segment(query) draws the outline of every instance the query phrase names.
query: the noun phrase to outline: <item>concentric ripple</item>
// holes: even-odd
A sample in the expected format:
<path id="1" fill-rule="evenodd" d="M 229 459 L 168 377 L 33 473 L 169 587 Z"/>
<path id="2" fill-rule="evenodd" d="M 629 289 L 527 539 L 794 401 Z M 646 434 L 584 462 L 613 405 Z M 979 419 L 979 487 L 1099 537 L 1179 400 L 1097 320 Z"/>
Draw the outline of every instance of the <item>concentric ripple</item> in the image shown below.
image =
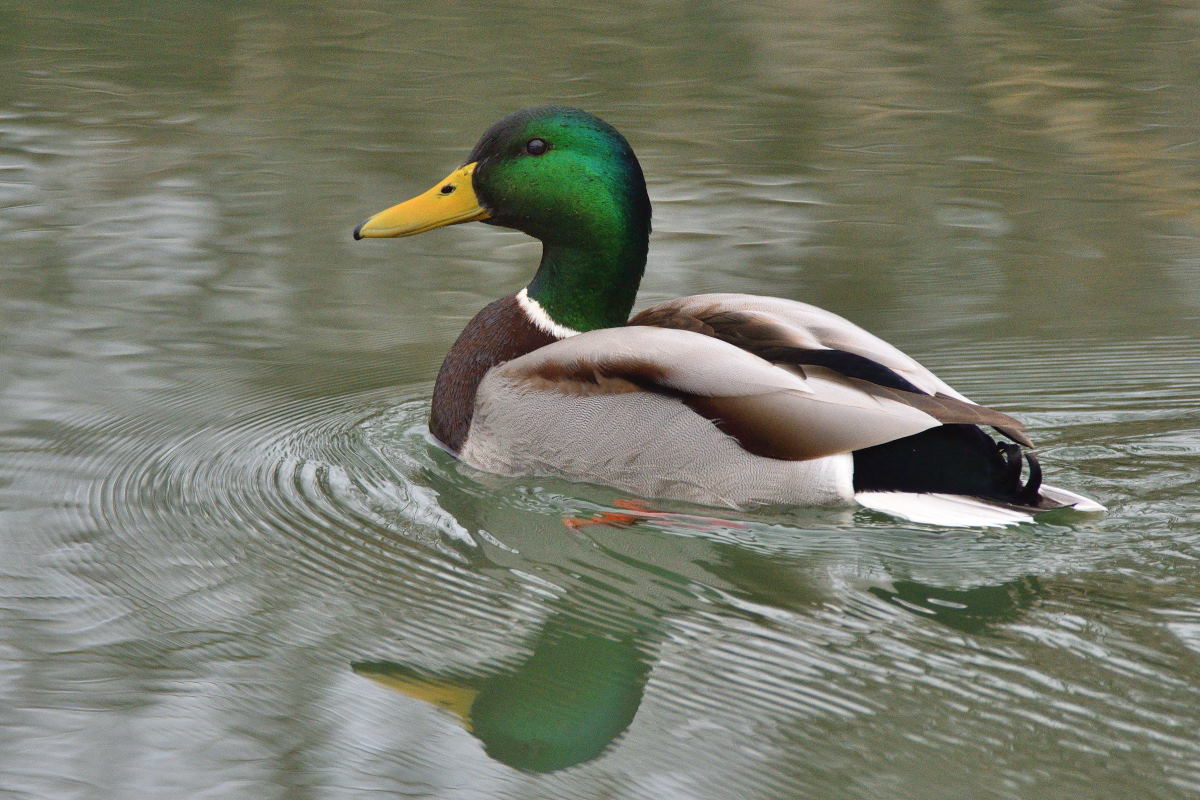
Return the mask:
<path id="1" fill-rule="evenodd" d="M 908 774 L 921 775 L 920 762 L 960 763 L 986 747 L 1000 776 L 1016 776 L 1034 764 L 1060 786 L 1086 786 L 1084 769 L 1043 755 L 1065 746 L 1094 770 L 1114 747 L 1133 747 L 1178 789 L 1197 786 L 1195 740 L 1181 733 L 1185 710 L 1200 702 L 1185 665 L 1194 660 L 1196 608 L 1164 582 L 1140 600 L 1110 563 L 1184 562 L 1188 544 L 1160 538 L 1184 508 L 1171 485 L 1173 464 L 1197 446 L 1184 425 L 1187 390 L 1139 407 L 1105 409 L 1095 363 L 1132 351 L 1118 346 L 1060 359 L 1057 381 L 1075 387 L 1079 413 L 1107 415 L 1081 424 L 1065 409 L 1030 414 L 1060 482 L 1113 499 L 1162 524 L 1133 529 L 1119 517 L 1055 520 L 1006 532 L 946 531 L 894 522 L 866 512 L 809 510 L 698 520 L 696 508 L 665 506 L 694 516 L 662 517 L 625 529 L 601 525 L 567 530 L 563 517 L 592 518 L 614 500 L 603 488 L 481 475 L 441 451 L 426 433 L 428 387 L 262 391 L 219 374 L 201 390 L 154 392 L 128 408 L 53 414 L 6 439 L 15 446 L 4 466 L 6 518 L 26 524 L 5 542 L 7 576 L 27 589 L 9 608 L 27 626 L 51 625 L 21 661 L 39 664 L 47 696 L 80 670 L 130 683 L 115 694 L 74 694 L 77 713 L 110 712 L 130 697 L 159 697 L 151 718 L 161 737 L 138 752 L 194 751 L 190 703 L 208 708 L 207 736 L 230 736 L 286 709 L 299 725 L 336 728 L 325 743 L 345 780 L 383 780 L 371 756 L 385 740 L 387 757 L 404 776 L 439 771 L 451 736 L 472 782 L 488 781 L 498 763 L 538 772 L 588 763 L 600 780 L 648 776 L 626 794 L 650 797 L 668 787 L 700 796 L 735 796 L 748 785 L 770 794 L 838 794 L 847 775 L 863 775 L 848 796 L 873 796 L 878 789 L 876 750 L 902 738 Z M 507 715 L 525 707 L 594 737 L 554 746 L 502 739 Z M 463 687 L 485 687 L 494 719 L 460 720 L 439 710 Z M 811 754 L 797 776 L 756 766 L 799 750 Z M 1173 340 L 1157 351 L 1162 362 L 1189 358 L 1189 344 Z M 521 781 L 513 776 L 497 783 L 497 796 L 522 796 Z M 1038 406 L 1070 405 L 1045 382 Z M 1113 788 L 1133 791 L 1142 776 L 1112 776 Z M 1138 367 L 1144 384 L 1157 374 L 1145 353 Z M 661 769 L 682 753 L 690 774 Z M 226 771 L 234 758 L 213 754 L 208 766 Z M 1017 385 L 1044 378 L 1017 370 Z M 568 668 L 574 679 L 560 685 L 556 670 Z M 620 707 L 616 720 L 596 713 Z"/>

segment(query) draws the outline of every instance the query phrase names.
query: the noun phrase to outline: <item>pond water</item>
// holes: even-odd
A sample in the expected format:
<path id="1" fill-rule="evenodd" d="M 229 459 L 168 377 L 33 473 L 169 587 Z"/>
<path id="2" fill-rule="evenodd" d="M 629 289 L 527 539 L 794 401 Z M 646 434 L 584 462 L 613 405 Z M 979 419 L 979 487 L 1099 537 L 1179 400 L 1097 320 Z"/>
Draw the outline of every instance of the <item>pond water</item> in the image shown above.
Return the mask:
<path id="1" fill-rule="evenodd" d="M 1193 797 L 1200 793 L 1200 38 L 1200 7 L 1191 2 L 739 3 L 140 3 L 0 3 L 0 668 L 0 798 L 1062 798 Z M 649 266 L 639 303 L 704 291 L 746 291 L 804 300 L 839 312 L 910 352 L 967 395 L 1025 420 L 1050 480 L 1108 504 L 1106 516 L 1063 515 L 1010 530 L 945 530 L 849 509 L 718 514 L 723 523 L 668 516 L 629 527 L 563 525 L 616 508 L 623 498 L 601 488 L 479 475 L 435 448 L 424 431 L 432 379 L 452 339 L 475 310 L 527 281 L 539 248 L 518 233 L 472 224 L 407 240 L 352 242 L 350 232 L 364 216 L 424 189 L 459 164 L 486 126 L 509 110 L 550 100 L 582 106 L 620 127 L 640 155 L 656 211 Z"/>

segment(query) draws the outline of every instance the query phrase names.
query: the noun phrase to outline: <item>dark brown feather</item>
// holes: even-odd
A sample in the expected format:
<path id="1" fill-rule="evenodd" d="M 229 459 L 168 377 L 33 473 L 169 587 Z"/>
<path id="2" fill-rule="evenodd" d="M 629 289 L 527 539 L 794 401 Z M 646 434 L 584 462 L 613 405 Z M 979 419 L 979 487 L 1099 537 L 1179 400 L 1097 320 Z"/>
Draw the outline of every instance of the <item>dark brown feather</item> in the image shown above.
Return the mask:
<path id="1" fill-rule="evenodd" d="M 666 376 L 665 368 L 651 361 L 625 356 L 615 355 L 596 362 L 579 360 L 569 362 L 548 360 L 539 364 L 527 373 L 531 377 L 553 384 L 561 382 L 583 382 L 598 383 L 605 379 L 618 378 L 639 385 L 651 388 L 662 382 Z"/>
<path id="2" fill-rule="evenodd" d="M 700 415 L 709 419 L 719 430 L 736 440 L 743 449 L 757 456 L 785 460 L 806 460 L 835 454 L 838 450 L 821 447 L 818 440 L 789 424 L 785 416 L 772 414 L 762 406 L 769 405 L 770 395 L 758 395 L 715 397 L 684 395 L 681 400 Z"/>
<path id="3" fill-rule="evenodd" d="M 430 431 L 453 452 L 458 453 L 465 442 L 472 420 L 477 389 L 486 372 L 494 366 L 533 351 L 556 340 L 554 336 L 536 327 L 521 308 L 514 295 L 509 295 L 486 306 L 472 318 L 449 351 L 437 376 L 433 394 L 430 421 Z"/>
<path id="4" fill-rule="evenodd" d="M 771 321 L 760 314 L 729 310 L 717 304 L 694 312 L 687 312 L 667 304 L 644 310 L 630 320 L 629 325 L 644 325 L 692 331 L 717 338 L 759 355 L 761 350 L 772 347 L 795 347 L 794 337 L 786 327 Z"/>

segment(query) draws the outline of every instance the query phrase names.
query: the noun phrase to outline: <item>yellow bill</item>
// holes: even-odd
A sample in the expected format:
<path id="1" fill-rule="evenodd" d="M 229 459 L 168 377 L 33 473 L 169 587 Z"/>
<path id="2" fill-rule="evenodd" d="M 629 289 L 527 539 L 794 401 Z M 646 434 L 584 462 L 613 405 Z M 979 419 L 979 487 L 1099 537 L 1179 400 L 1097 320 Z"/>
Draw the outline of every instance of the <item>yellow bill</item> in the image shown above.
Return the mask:
<path id="1" fill-rule="evenodd" d="M 472 175 L 476 167 L 475 161 L 458 169 L 424 193 L 380 212 L 360 224 L 354 231 L 354 239 L 410 236 L 436 228 L 459 223 L 487 219 L 491 213 L 481 205 L 473 189 Z"/>
<path id="2" fill-rule="evenodd" d="M 360 664 L 353 667 L 356 672 L 385 687 L 434 705 L 450 712 L 459 718 L 465 728 L 470 731 L 472 727 L 471 710 L 479 689 L 452 680 L 421 676 L 399 665 L 377 664 Z"/>

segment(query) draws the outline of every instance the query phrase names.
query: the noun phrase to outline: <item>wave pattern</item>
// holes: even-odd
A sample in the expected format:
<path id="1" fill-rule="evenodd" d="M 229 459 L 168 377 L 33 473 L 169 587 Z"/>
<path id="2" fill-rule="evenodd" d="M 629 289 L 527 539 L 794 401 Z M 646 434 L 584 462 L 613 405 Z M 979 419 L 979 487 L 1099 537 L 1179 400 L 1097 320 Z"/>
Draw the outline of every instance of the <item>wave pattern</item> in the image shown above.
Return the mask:
<path id="1" fill-rule="evenodd" d="M 251 780 L 295 781 L 283 742 L 301 734 L 330 782 L 396 789 L 397 775 L 420 776 L 406 791 L 438 795 L 447 762 L 499 796 L 525 796 L 539 770 L 557 796 L 589 796 L 600 785 L 631 797 L 757 794 L 874 797 L 889 788 L 907 796 L 978 795 L 981 773 L 956 766 L 979 763 L 994 794 L 1086 792 L 1100 773 L 1111 796 L 1172 797 L 1200 787 L 1200 751 L 1187 719 L 1200 700 L 1195 673 L 1195 600 L 1169 577 L 1195 547 L 1196 513 L 1185 500 L 1196 481 L 1186 464 L 1199 450 L 1192 411 L 1200 378 L 1194 343 L 1174 339 L 1057 354 L 1051 374 L 1014 362 L 1027 343 L 997 344 L 960 369 L 952 352 L 926 360 L 966 390 L 1003 371 L 1014 397 L 1042 409 L 1028 415 L 1061 482 L 1117 502 L 1114 514 L 1096 521 L 1063 520 L 1009 532 L 948 532 L 890 523 L 867 513 L 799 510 L 783 516 L 738 515 L 725 521 L 663 518 L 626 529 L 597 525 L 570 531 L 561 521 L 611 508 L 611 493 L 547 481 L 515 481 L 476 474 L 437 449 L 424 432 L 424 386 L 406 398 L 390 390 L 302 395 L 244 391 L 222 406 L 200 391 L 155 396 L 151 405 L 28 423 L 5 463 L 6 570 L 5 615 L 26 631 L 4 669 L 39 665 L 4 701 L 31 710 L 52 695 L 72 698 L 37 724 L 66 733 L 97 712 L 125 715 L 135 734 L 119 748 L 132 763 L 171 762 L 207 736 L 236 741 L 264 755 Z M 450 699 L 424 705 L 437 685 L 438 696 L 501 697 L 499 720 L 528 704 L 550 720 L 561 706 L 598 741 L 562 749 L 501 738 L 478 698 L 456 723 Z M 614 703 L 557 687 L 568 662 L 572 680 L 632 709 L 616 732 L 593 720 Z M 191 758 L 183 783 L 216 770 L 232 777 L 236 750 L 216 749 Z M 50 756 L 40 756 L 17 786 L 30 794 L 55 786 Z M 85 758 L 69 778 L 104 789 L 116 786 Z M 1116 749 L 1135 753 L 1148 772 L 1104 766 Z M 99 692 L 66 688 L 81 669 L 107 688 Z M 149 704 L 132 718 L 120 709 L 135 697 Z M 1130 584 L 1129 571 L 1168 576 Z"/>

